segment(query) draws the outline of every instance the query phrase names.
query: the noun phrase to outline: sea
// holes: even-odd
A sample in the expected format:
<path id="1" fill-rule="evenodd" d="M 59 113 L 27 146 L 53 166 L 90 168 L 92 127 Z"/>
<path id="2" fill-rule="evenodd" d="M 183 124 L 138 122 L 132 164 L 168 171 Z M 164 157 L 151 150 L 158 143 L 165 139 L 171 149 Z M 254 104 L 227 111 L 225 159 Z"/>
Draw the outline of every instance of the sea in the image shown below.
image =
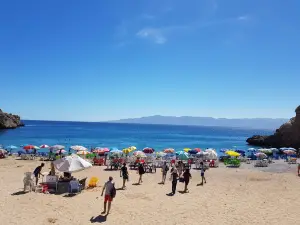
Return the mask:
<path id="1" fill-rule="evenodd" d="M 44 144 L 51 145 L 59 144 L 64 145 L 67 149 L 73 145 L 81 145 L 88 148 L 97 147 L 105 147 L 122 149 L 131 146 L 135 146 L 141 150 L 146 147 L 150 147 L 158 151 L 168 148 L 173 148 L 177 151 L 187 148 L 199 148 L 204 149 L 209 148 L 213 148 L 220 152 L 220 150 L 225 148 L 230 149 L 240 149 L 245 150 L 249 148 L 246 142 L 247 138 L 255 134 L 263 134 L 268 135 L 274 131 L 268 130 L 261 130 L 218 127 L 188 126 L 166 125 L 130 124 L 106 123 L 72 122 L 50 121 L 34 121 L 30 120 L 25 122 L 26 126 L 10 130 L 0 130 L 0 145 L 5 146 L 13 145 L 21 148 L 13 151 L 18 151 L 25 145 L 34 145 L 39 146 Z"/>

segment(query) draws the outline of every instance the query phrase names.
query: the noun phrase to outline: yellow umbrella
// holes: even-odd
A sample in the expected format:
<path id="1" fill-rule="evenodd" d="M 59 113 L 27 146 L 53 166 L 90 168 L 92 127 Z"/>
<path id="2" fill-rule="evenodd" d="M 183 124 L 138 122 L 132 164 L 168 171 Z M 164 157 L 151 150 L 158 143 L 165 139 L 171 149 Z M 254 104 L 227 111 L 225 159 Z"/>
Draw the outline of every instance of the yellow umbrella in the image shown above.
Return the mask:
<path id="1" fill-rule="evenodd" d="M 190 151 L 192 149 L 188 148 L 184 148 L 183 150 L 186 152 Z"/>
<path id="2" fill-rule="evenodd" d="M 133 150 L 129 148 L 125 148 L 124 150 L 123 148 L 123 153 L 128 154 L 132 151 L 133 151 Z"/>
<path id="3" fill-rule="evenodd" d="M 134 146 L 132 146 L 128 148 L 132 150 L 131 151 L 138 149 Z"/>
<path id="4" fill-rule="evenodd" d="M 241 156 L 240 155 L 240 154 L 234 151 L 226 151 L 225 153 L 230 156 L 235 157 Z"/>

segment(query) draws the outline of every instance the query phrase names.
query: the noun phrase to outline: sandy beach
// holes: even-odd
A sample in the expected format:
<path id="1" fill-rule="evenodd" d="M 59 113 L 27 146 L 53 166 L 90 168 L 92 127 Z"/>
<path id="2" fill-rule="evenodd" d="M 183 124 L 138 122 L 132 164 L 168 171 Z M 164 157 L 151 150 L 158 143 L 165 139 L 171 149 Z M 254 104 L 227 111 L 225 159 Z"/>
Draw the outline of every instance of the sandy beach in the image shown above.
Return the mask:
<path id="1" fill-rule="evenodd" d="M 240 169 L 222 167 L 209 169 L 206 173 L 208 183 L 203 186 L 196 186 L 200 181 L 199 171 L 192 169 L 192 179 L 189 186 L 190 192 L 185 194 L 177 192 L 175 196 L 166 196 L 171 190 L 171 183 L 169 179 L 164 186 L 158 184 L 161 180 L 160 170 L 155 174 L 146 174 L 142 185 L 131 185 L 137 181 L 137 175 L 135 171 L 130 171 L 130 181 L 127 185 L 127 190 L 117 191 L 117 195 L 113 202 L 111 214 L 106 217 L 99 216 L 103 208 L 103 197 L 101 197 L 101 187 L 85 191 L 73 197 L 65 197 L 61 195 L 34 193 L 19 194 L 23 187 L 23 172 L 33 171 L 40 163 L 39 161 L 23 161 L 9 158 L 0 160 L 0 178 L 1 189 L 0 196 L 1 224 L 9 225 L 16 224 L 32 224 L 36 225 L 47 224 L 89 224 L 93 223 L 114 224 L 208 224 L 282 224 L 300 224 L 299 210 L 300 206 L 300 179 L 296 174 L 296 165 L 290 166 L 282 166 L 281 171 L 272 170 L 272 167 L 277 168 L 276 163 L 268 168 L 269 172 L 263 172 L 258 169 L 251 169 L 253 165 L 243 165 Z M 122 181 L 118 171 L 104 171 L 105 167 L 94 167 L 73 175 L 80 178 L 96 176 L 100 178 L 99 186 L 102 186 L 109 176 L 113 176 L 117 188 L 121 186 Z M 184 185 L 180 182 L 177 187 L 177 191 L 182 191 Z M 43 172 L 47 172 L 50 164 L 47 162 Z"/>

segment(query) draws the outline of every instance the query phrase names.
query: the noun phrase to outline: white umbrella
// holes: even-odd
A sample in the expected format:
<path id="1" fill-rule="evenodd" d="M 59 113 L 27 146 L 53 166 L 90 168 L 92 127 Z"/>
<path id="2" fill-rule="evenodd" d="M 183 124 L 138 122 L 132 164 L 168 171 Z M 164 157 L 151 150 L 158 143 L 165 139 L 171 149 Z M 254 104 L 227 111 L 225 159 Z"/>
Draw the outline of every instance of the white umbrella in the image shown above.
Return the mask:
<path id="1" fill-rule="evenodd" d="M 83 146 L 75 145 L 76 146 L 71 146 L 70 148 L 75 151 L 87 151 L 88 149 L 87 148 Z"/>
<path id="2" fill-rule="evenodd" d="M 89 162 L 74 154 L 71 155 L 66 157 L 55 161 L 53 163 L 57 171 L 58 170 L 60 172 L 68 172 L 70 173 L 79 171 L 92 167 L 92 164 Z"/>
<path id="3" fill-rule="evenodd" d="M 215 150 L 213 149 L 208 149 L 204 151 L 208 153 L 207 156 L 207 158 L 212 159 L 210 160 L 215 159 L 216 160 L 218 156 Z"/>
<path id="4" fill-rule="evenodd" d="M 50 149 L 51 150 L 58 150 L 65 149 L 65 146 L 59 145 L 53 145 L 55 146 L 51 146 Z"/>

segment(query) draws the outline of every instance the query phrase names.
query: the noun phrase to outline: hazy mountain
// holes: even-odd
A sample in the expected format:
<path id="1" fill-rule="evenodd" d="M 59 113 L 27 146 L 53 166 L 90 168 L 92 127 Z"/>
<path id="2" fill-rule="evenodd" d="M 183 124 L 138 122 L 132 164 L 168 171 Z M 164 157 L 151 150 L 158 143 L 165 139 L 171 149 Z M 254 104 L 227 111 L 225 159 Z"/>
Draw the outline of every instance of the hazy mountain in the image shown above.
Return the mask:
<path id="1" fill-rule="evenodd" d="M 154 116 L 145 117 L 137 118 L 123 119 L 115 121 L 110 121 L 108 122 L 123 123 L 148 124 L 158 124 L 181 125 L 205 126 L 233 127 L 243 128 L 262 129 L 270 129 L 274 130 L 280 127 L 284 123 L 288 121 L 288 119 L 284 119 L 280 118 L 276 119 L 267 118 L 239 119 L 214 118 L 210 117 L 196 117 L 184 116 L 180 117 L 166 116 L 162 116 L 156 115 Z"/>

